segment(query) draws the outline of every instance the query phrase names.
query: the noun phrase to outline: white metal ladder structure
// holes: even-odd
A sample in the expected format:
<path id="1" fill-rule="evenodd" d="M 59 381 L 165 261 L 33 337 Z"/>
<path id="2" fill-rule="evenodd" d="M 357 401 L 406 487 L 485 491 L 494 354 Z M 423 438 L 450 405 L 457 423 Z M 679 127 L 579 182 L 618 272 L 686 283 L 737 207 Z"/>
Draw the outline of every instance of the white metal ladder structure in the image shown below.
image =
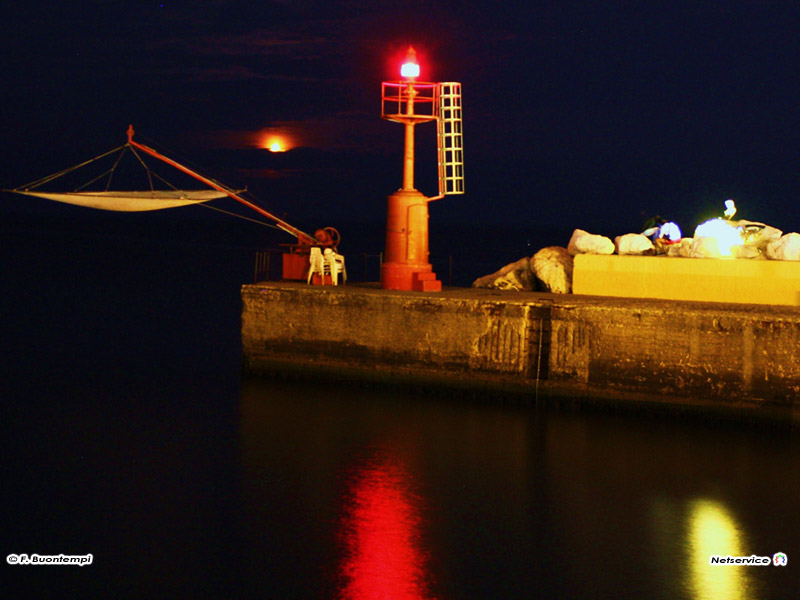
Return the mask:
<path id="1" fill-rule="evenodd" d="M 436 87 L 437 97 L 435 103 L 436 108 L 439 191 L 440 196 L 454 194 L 464 194 L 462 115 L 461 84 L 456 82 L 439 82 Z"/>

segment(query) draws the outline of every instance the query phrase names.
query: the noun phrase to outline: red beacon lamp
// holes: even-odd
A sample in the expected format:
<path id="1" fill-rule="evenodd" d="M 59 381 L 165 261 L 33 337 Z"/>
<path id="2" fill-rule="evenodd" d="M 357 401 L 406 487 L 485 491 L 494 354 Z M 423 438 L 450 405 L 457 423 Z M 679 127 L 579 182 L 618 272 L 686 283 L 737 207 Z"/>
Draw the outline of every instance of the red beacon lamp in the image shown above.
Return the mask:
<path id="1" fill-rule="evenodd" d="M 385 254 L 381 269 L 381 285 L 383 289 L 430 291 L 441 291 L 442 286 L 429 262 L 428 203 L 450 194 L 464 194 L 461 91 L 461 84 L 453 82 L 430 83 L 416 81 L 421 73 L 414 49 L 409 47 L 406 59 L 400 70 L 402 81 L 382 82 L 382 118 L 405 125 L 403 179 L 402 187 L 388 197 Z M 437 123 L 438 184 L 440 194 L 428 198 L 414 187 L 414 165 L 415 157 L 414 126 L 433 120 Z"/>

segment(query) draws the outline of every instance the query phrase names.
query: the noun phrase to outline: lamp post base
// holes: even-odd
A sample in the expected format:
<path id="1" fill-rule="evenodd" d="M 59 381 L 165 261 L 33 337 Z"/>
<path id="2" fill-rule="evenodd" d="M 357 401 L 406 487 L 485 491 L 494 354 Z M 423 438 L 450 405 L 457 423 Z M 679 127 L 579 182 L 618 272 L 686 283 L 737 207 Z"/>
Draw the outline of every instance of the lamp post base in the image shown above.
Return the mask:
<path id="1" fill-rule="evenodd" d="M 427 291 L 441 291 L 441 281 L 437 281 L 428 257 L 428 198 L 415 189 L 401 189 L 388 197 L 385 256 L 381 269 L 381 285 L 385 289 Z"/>
<path id="2" fill-rule="evenodd" d="M 430 264 L 420 264 L 416 265 L 400 263 L 384 262 L 381 268 L 381 285 L 382 289 L 420 291 L 442 291 L 442 282 L 438 280 Z"/>

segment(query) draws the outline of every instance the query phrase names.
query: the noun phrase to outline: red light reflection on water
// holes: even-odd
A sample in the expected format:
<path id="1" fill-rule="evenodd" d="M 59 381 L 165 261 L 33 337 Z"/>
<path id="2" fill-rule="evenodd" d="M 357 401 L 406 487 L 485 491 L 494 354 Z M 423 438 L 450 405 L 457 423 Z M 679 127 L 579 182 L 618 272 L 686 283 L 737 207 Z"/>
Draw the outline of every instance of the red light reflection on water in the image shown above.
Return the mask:
<path id="1" fill-rule="evenodd" d="M 346 502 L 342 531 L 345 556 L 340 566 L 340 573 L 344 583 L 340 591 L 340 597 L 349 600 L 394 600 L 407 599 L 420 600 L 427 597 L 425 557 L 419 546 L 420 519 L 417 499 L 411 491 L 409 474 L 400 464 L 384 457 L 380 461 L 366 466 L 355 473 Z"/>

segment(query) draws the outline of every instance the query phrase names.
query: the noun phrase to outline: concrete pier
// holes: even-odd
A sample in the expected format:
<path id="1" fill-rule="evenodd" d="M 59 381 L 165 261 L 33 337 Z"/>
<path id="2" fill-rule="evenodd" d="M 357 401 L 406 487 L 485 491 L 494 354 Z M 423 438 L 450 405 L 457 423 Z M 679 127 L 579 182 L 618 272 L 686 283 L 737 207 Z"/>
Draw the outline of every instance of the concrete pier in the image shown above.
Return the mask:
<path id="1" fill-rule="evenodd" d="M 800 424 L 800 307 L 732 304 L 534 293 L 454 288 L 437 293 L 380 290 L 375 286 L 309 286 L 293 283 L 262 283 L 242 286 L 242 336 L 245 371 L 253 373 L 283 372 L 347 379 L 411 384 L 445 389 L 477 391 L 493 395 L 511 394 L 539 402 L 558 401 L 595 402 L 639 408 L 656 408 Z"/>

